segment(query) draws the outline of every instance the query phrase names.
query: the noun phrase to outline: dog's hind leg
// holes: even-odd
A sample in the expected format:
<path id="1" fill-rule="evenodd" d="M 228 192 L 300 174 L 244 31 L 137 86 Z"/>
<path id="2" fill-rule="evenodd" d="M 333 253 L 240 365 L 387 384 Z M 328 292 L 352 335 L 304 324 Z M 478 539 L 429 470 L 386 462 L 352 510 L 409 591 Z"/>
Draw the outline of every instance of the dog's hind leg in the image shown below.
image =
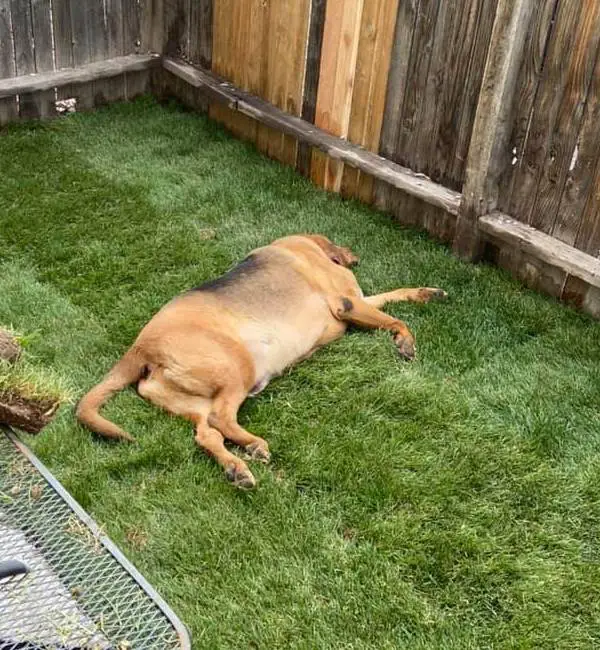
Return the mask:
<path id="1" fill-rule="evenodd" d="M 247 489 L 254 487 L 256 483 L 255 479 L 245 462 L 227 450 L 224 444 L 224 439 L 220 432 L 210 426 L 205 422 L 201 422 L 196 425 L 196 430 L 195 441 L 205 452 L 214 457 L 217 462 L 224 468 L 227 479 L 237 487 Z"/>
<path id="2" fill-rule="evenodd" d="M 376 295 L 365 297 L 364 301 L 376 308 L 380 309 L 386 304 L 392 302 L 407 302 L 426 303 L 432 300 L 438 300 L 447 298 L 447 293 L 441 289 L 435 288 L 421 287 L 419 288 L 404 288 Z"/>
<path id="3" fill-rule="evenodd" d="M 196 431 L 195 438 L 196 443 L 208 454 L 213 457 L 224 469 L 227 477 L 236 487 L 251 488 L 256 484 L 253 476 L 245 462 L 226 449 L 223 436 L 219 431 L 209 426 L 207 419 L 212 407 L 212 399 L 187 393 L 166 378 L 164 372 L 160 369 L 155 369 L 149 378 L 140 381 L 138 387 L 139 394 L 144 398 L 172 413 L 186 418 L 194 423 Z"/>
<path id="4" fill-rule="evenodd" d="M 251 458 L 266 463 L 270 460 L 270 454 L 268 444 L 265 440 L 252 434 L 239 425 L 237 421 L 237 412 L 248 394 L 241 384 L 232 383 L 220 389 L 213 399 L 211 412 L 208 418 L 209 425 L 216 429 L 227 439 L 244 448 Z"/>

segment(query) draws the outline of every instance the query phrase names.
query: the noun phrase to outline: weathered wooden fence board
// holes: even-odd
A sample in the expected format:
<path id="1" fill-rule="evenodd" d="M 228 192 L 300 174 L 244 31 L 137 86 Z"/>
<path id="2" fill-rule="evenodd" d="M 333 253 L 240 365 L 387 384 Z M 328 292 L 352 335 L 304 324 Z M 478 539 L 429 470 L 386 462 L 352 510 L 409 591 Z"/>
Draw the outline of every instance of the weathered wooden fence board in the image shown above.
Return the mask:
<path id="1" fill-rule="evenodd" d="M 15 76 L 16 72 L 14 56 L 13 39 L 10 0 L 0 0 L 0 78 L 7 78 Z M 18 104 L 16 98 L 8 98 L 0 100 L 0 126 L 10 122 L 16 119 L 18 115 Z"/>

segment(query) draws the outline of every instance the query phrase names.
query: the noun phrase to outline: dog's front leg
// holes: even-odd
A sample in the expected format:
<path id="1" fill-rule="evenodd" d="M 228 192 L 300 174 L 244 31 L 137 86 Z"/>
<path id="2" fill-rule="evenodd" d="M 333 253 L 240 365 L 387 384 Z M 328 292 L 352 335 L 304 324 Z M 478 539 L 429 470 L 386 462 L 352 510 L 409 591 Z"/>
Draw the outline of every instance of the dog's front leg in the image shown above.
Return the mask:
<path id="1" fill-rule="evenodd" d="M 415 342 L 413 336 L 404 322 L 389 315 L 377 309 L 363 299 L 356 297 L 339 297 L 329 299 L 329 306 L 334 316 L 339 320 L 348 322 L 363 328 L 376 329 L 383 329 L 392 332 L 394 342 L 401 356 L 408 360 L 415 359 Z"/>
<path id="2" fill-rule="evenodd" d="M 365 296 L 364 301 L 376 308 L 381 308 L 386 304 L 392 302 L 405 302 L 426 303 L 432 300 L 438 300 L 447 298 L 447 293 L 441 289 L 437 288 L 421 287 L 417 288 L 403 288 L 384 293 L 366 297 Z"/>

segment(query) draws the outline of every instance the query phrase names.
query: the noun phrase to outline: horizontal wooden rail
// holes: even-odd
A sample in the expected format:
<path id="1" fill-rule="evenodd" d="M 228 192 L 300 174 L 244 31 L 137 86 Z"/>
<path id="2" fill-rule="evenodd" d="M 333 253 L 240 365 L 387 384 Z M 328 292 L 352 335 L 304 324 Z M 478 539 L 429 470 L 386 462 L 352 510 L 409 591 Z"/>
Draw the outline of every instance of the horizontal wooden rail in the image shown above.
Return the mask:
<path id="1" fill-rule="evenodd" d="M 566 244 L 555 238 L 518 221 L 500 212 L 494 212 L 479 218 L 479 229 L 483 232 L 504 242 L 515 248 L 582 280 L 592 286 L 600 288 L 600 260 Z"/>
<path id="2" fill-rule="evenodd" d="M 175 59 L 165 58 L 162 63 L 166 70 L 204 93 L 212 100 L 225 104 L 231 109 L 241 113 L 323 151 L 332 158 L 337 159 L 428 203 L 442 208 L 453 215 L 458 214 L 461 198 L 461 194 L 436 183 L 426 176 L 410 170 L 338 137 L 334 136 L 306 121 L 288 114 L 269 103 L 236 87 L 211 73 Z"/>
<path id="3" fill-rule="evenodd" d="M 127 73 L 131 73 L 146 70 L 156 65 L 160 65 L 160 55 L 135 55 L 135 54 L 92 63 L 75 68 L 70 68 L 52 72 L 27 75 L 0 80 L 0 99 L 22 94 L 26 94 L 48 90 L 65 85 L 89 82 L 112 77 Z"/>

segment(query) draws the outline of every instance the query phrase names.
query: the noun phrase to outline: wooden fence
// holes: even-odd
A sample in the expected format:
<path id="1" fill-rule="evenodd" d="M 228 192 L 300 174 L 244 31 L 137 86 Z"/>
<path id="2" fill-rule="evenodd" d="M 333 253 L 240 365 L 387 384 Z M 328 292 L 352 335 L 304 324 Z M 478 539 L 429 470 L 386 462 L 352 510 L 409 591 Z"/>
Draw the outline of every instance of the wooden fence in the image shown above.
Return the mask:
<path id="1" fill-rule="evenodd" d="M 78 68 L 93 63 L 140 52 L 142 48 L 142 5 L 135 0 L 0 0 L 0 79 L 19 78 L 36 73 L 47 74 L 60 70 Z M 49 117 L 56 114 L 56 100 L 67 97 L 76 97 L 80 108 L 88 108 L 106 102 L 125 98 L 148 88 L 148 72 L 138 71 L 129 73 L 128 77 L 123 73 L 100 80 L 79 83 L 75 86 L 64 84 L 57 90 L 53 88 L 32 93 L 24 93 L 0 99 L 0 125 L 18 117 L 27 118 Z"/>
<path id="2" fill-rule="evenodd" d="M 127 76 L 139 81 L 130 85 L 137 92 L 148 88 L 150 74 L 132 67 L 151 51 L 164 55 L 163 66 L 152 76 L 155 94 L 170 93 L 225 124 L 235 135 L 253 142 L 264 153 L 299 170 L 317 185 L 392 212 L 401 222 L 422 227 L 452 245 L 458 254 L 471 259 L 484 256 L 510 269 L 530 285 L 571 301 L 600 316 L 600 16 L 599 0 L 178 0 L 0 0 L 0 78 L 47 72 L 109 59 L 101 77 L 76 86 L 85 89 L 83 106 L 127 96 Z M 0 122 L 16 115 L 46 115 L 39 93 L 8 96 L 0 81 Z M 66 96 L 74 89 L 56 85 L 58 96 Z"/>

